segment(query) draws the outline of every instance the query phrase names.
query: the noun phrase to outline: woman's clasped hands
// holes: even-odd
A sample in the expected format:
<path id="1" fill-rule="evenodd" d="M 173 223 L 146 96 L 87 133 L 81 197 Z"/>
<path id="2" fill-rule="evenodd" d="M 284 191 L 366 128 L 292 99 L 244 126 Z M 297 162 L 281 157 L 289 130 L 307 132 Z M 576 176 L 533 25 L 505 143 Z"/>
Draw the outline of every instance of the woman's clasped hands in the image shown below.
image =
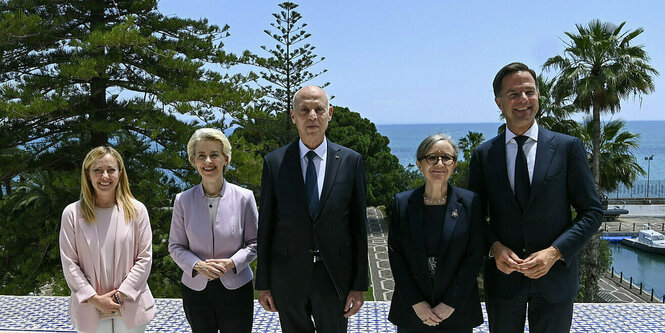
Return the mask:
<path id="1" fill-rule="evenodd" d="M 443 303 L 439 303 L 436 307 L 432 308 L 430 306 L 425 300 L 416 304 L 412 306 L 416 314 L 421 320 L 425 325 L 432 326 L 436 326 L 446 319 L 454 312 L 454 308 L 451 307 Z"/>
<path id="2" fill-rule="evenodd" d="M 200 274 L 201 274 L 209 280 L 217 279 L 236 267 L 232 259 L 208 259 L 206 260 L 200 260 L 195 264 L 194 269 Z"/>

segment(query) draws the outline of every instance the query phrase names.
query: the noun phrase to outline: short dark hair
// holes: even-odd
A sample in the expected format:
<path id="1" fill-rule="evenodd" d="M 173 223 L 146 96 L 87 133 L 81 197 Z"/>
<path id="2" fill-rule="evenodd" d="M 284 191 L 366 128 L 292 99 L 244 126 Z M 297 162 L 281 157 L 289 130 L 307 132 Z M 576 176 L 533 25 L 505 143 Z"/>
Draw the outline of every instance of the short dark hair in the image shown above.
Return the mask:
<path id="1" fill-rule="evenodd" d="M 493 84 L 493 88 L 495 97 L 500 97 L 501 92 L 502 88 L 502 81 L 505 76 L 521 71 L 525 71 L 529 72 L 535 81 L 536 89 L 539 89 L 538 85 L 537 76 L 534 70 L 529 68 L 528 66 L 520 62 L 514 62 L 505 66 L 499 70 L 494 79 Z"/>

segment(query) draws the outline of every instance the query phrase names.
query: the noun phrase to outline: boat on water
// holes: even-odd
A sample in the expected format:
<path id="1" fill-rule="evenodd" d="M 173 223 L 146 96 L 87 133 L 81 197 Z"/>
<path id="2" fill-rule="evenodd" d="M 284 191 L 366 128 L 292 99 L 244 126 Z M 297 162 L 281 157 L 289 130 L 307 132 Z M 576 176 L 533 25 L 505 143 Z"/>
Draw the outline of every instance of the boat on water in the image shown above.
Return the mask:
<path id="1" fill-rule="evenodd" d="M 665 235 L 651 229 L 649 225 L 645 225 L 643 229 L 639 231 L 638 238 L 625 238 L 621 240 L 622 244 L 650 252 L 665 255 Z"/>

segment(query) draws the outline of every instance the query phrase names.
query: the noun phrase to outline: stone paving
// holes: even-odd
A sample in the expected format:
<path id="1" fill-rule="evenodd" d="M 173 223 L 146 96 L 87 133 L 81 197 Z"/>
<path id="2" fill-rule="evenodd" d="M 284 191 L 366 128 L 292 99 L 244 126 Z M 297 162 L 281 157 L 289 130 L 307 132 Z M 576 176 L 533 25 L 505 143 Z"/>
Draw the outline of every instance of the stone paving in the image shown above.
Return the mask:
<path id="1" fill-rule="evenodd" d="M 387 243 L 388 231 L 382 211 L 374 207 L 367 207 L 368 223 L 368 252 L 370 268 L 370 273 L 373 291 L 374 300 L 379 301 L 391 301 L 392 295 L 394 288 L 394 283 L 391 269 L 389 264 Z"/>

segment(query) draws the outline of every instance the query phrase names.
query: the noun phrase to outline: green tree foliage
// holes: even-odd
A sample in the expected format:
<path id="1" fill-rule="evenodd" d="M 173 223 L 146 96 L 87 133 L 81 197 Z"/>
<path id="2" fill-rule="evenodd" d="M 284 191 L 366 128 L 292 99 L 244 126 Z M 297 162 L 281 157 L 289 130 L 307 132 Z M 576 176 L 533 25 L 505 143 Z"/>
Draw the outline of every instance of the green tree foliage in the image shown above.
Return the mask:
<path id="1" fill-rule="evenodd" d="M 98 145 L 110 144 L 116 147 L 124 158 L 133 194 L 148 207 L 153 229 L 154 261 L 150 282 L 157 296 L 176 296 L 180 271 L 171 260 L 166 249 L 170 222 L 170 208 L 175 193 L 199 180 L 186 159 L 185 145 L 194 128 L 203 123 L 223 129 L 225 116 L 244 108 L 254 97 L 253 91 L 245 86 L 256 77 L 239 74 L 232 75 L 210 69 L 214 63 L 223 71 L 244 60 L 222 49 L 222 39 L 227 36 L 229 27 L 210 26 L 206 20 L 192 20 L 164 16 L 156 11 L 157 0 L 116 1 L 106 0 L 69 1 L 9 0 L 0 2 L 0 53 L 3 65 L 0 69 L 0 159 L 8 162 L 0 167 L 0 179 L 5 197 L 0 203 L 0 233 L 12 235 L 0 239 L 1 293 L 20 294 L 39 290 L 47 280 L 33 277 L 50 276 L 54 286 L 62 286 L 62 275 L 57 250 L 57 232 L 61 209 L 78 197 L 81 162 L 87 151 Z M 37 202 L 49 202 L 49 209 L 35 206 Z M 193 121 L 187 123 L 174 115 L 185 115 Z M 47 254 L 37 259 L 34 249 Z M 26 269 L 20 262 L 35 264 Z M 21 203 L 26 210 L 13 209 Z"/>
<path id="2" fill-rule="evenodd" d="M 601 127 L 600 120 L 602 112 L 617 112 L 621 109 L 620 101 L 630 96 L 640 96 L 654 91 L 653 77 L 659 73 L 648 63 L 650 59 L 642 45 L 632 45 L 633 40 L 644 31 L 641 27 L 631 31 L 622 32 L 625 22 L 618 26 L 594 19 L 585 26 L 580 24 L 576 25 L 577 33 L 565 32 L 570 40 L 566 42 L 563 54 L 549 58 L 544 65 L 544 69 L 554 69 L 559 71 L 552 92 L 558 101 L 569 100 L 578 108 L 592 115 L 593 132 L 592 141 L 592 171 L 596 185 L 600 185 L 601 147 Z"/>
<path id="3" fill-rule="evenodd" d="M 259 102 L 261 110 L 276 118 L 274 130 L 270 135 L 277 140 L 277 145 L 273 149 L 289 143 L 297 137 L 297 131 L 292 127 L 289 112 L 293 108 L 292 103 L 293 95 L 308 82 L 327 72 L 327 69 L 311 72 L 312 68 L 325 59 L 314 54 L 315 46 L 307 43 L 307 39 L 312 35 L 305 30 L 307 23 L 301 23 L 302 15 L 296 11 L 297 4 L 290 2 L 285 2 L 278 4 L 282 11 L 273 14 L 275 21 L 270 24 L 273 30 L 264 30 L 276 43 L 274 47 L 260 46 L 263 50 L 270 54 L 268 58 L 253 56 L 251 63 L 257 66 L 261 69 L 259 82 L 260 88 L 265 97 Z M 320 88 L 324 88 L 330 84 L 326 82 Z"/>
<path id="4" fill-rule="evenodd" d="M 458 158 L 456 169 L 450 180 L 453 185 L 463 188 L 468 188 L 469 164 L 470 158 L 472 153 L 478 145 L 485 141 L 483 134 L 478 132 L 469 131 L 466 136 L 459 140 L 458 145 L 461 154 Z"/>
<path id="5" fill-rule="evenodd" d="M 600 169 L 599 181 L 598 185 L 603 194 L 615 191 L 621 185 L 631 187 L 638 176 L 644 176 L 646 173 L 638 163 L 636 157 L 631 153 L 631 149 L 635 149 L 639 147 L 639 136 L 641 135 L 624 130 L 625 126 L 625 121 L 621 120 L 611 120 L 601 125 L 600 138 L 600 162 L 602 166 L 607 166 Z M 591 117 L 585 117 L 584 122 L 578 125 L 577 136 L 582 140 L 587 151 L 588 156 L 592 157 L 592 140 L 594 129 Z"/>
<path id="6" fill-rule="evenodd" d="M 327 130 L 327 137 L 332 141 L 354 150 L 362 155 L 366 172 L 367 190 L 367 206 L 388 205 L 396 193 L 410 189 L 422 183 L 416 171 L 410 171 L 403 167 L 392 153 L 388 147 L 389 139 L 378 132 L 375 125 L 369 120 L 361 117 L 359 113 L 354 112 L 344 107 L 335 107 L 332 119 Z"/>

